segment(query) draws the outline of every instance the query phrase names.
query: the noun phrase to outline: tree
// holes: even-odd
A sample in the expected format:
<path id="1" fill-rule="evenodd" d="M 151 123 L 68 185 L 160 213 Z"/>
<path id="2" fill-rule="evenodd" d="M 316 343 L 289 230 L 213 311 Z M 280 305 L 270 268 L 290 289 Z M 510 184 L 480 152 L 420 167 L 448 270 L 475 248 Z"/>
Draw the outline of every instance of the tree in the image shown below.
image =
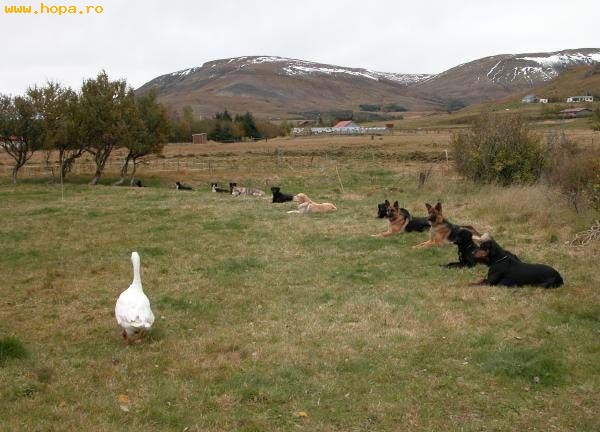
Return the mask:
<path id="1" fill-rule="evenodd" d="M 260 138 L 261 136 L 256 124 L 254 117 L 249 112 L 245 112 L 247 113 L 241 116 L 236 115 L 235 120 L 239 125 L 241 132 L 240 137 L 256 138 Z"/>
<path id="2" fill-rule="evenodd" d="M 19 171 L 40 147 L 41 143 L 41 130 L 39 117 L 31 100 L 29 97 L 15 97 L 0 95 L 0 148 L 2 148 L 15 160 L 12 171 L 12 177 L 13 183 L 17 183 L 17 176 Z"/>
<path id="3" fill-rule="evenodd" d="M 593 116 L 593 126 L 592 126 L 594 130 L 600 131 L 600 108 L 598 108 L 594 111 Z"/>
<path id="4" fill-rule="evenodd" d="M 79 96 L 71 89 L 62 87 L 56 83 L 49 82 L 43 87 L 35 86 L 27 90 L 27 94 L 31 99 L 40 119 L 41 135 L 41 147 L 48 152 L 57 150 L 61 180 L 65 178 L 71 170 L 74 163 L 85 151 L 86 147 L 80 138 Z"/>
<path id="5" fill-rule="evenodd" d="M 168 137 L 169 129 L 169 122 L 166 109 L 156 101 L 156 96 L 155 92 L 150 92 L 140 97 L 136 98 L 136 108 L 135 113 L 130 120 L 130 126 L 133 137 L 131 140 L 127 140 L 125 146 L 128 150 L 121 172 L 121 178 L 117 184 L 122 184 L 128 171 L 129 163 L 133 162 L 133 167 L 130 178 L 130 184 L 133 185 L 136 171 L 138 163 L 145 157 L 152 154 L 160 154 Z"/>
<path id="6" fill-rule="evenodd" d="M 97 78 L 84 81 L 81 92 L 81 123 L 82 139 L 87 151 L 93 155 L 96 166 L 96 171 L 89 184 L 96 185 L 101 176 L 112 151 L 120 146 L 126 146 L 133 137 L 128 122 L 134 118 L 136 109 L 134 93 L 124 80 L 111 81 L 104 70 L 98 74 Z"/>

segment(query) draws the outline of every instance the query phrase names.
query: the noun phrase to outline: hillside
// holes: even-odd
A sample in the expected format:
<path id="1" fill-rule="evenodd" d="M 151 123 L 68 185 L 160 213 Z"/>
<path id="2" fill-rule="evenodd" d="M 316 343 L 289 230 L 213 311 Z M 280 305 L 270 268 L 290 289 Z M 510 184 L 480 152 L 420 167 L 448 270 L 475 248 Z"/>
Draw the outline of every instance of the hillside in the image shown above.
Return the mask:
<path id="1" fill-rule="evenodd" d="M 215 112 L 226 108 L 234 112 L 250 111 L 259 116 L 275 118 L 299 118 L 304 111 L 356 110 L 361 103 L 397 103 L 411 110 L 431 110 L 440 107 L 436 103 L 406 95 L 406 87 L 425 78 L 429 75 L 397 74 L 350 68 L 277 57 L 258 57 L 254 56 L 211 61 L 197 67 L 160 76 L 139 88 L 138 93 L 154 89 L 163 103 L 176 110 L 188 105 L 199 115 L 211 115 Z"/>
<path id="2" fill-rule="evenodd" d="M 507 54 L 488 57 L 465 63 L 416 83 L 411 89 L 410 94 L 416 97 L 422 96 L 446 100 L 459 99 L 471 104 L 499 99 L 514 93 L 528 90 L 557 78 L 571 67 L 600 63 L 600 49 L 596 48 L 581 49 L 567 50 L 548 53 Z"/>
<path id="3" fill-rule="evenodd" d="M 287 58 L 263 56 L 240 57 L 207 62 L 203 65 L 159 76 L 138 89 L 139 94 L 152 89 L 156 91 L 160 101 L 174 111 L 181 111 L 184 106 L 191 106 L 197 115 L 208 116 L 224 109 L 237 113 L 249 111 L 260 117 L 277 119 L 311 117 L 308 113 L 347 110 L 358 110 L 360 104 L 377 104 L 396 103 L 412 111 L 441 111 L 450 100 L 461 100 L 471 104 L 493 101 L 537 87 L 559 77 L 570 68 L 586 65 L 600 64 L 600 48 L 586 48 L 543 53 L 510 54 L 491 56 L 460 65 L 436 75 L 379 72 L 366 69 L 350 68 Z"/>

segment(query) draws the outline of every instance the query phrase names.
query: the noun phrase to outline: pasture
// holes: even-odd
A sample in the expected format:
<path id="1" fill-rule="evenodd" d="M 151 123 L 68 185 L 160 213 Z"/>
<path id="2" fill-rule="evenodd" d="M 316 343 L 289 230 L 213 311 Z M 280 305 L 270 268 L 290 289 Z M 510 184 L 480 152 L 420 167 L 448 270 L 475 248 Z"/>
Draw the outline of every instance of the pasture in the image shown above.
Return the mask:
<path id="1" fill-rule="evenodd" d="M 458 178 L 446 160 L 449 137 L 446 132 L 382 137 L 297 138 L 247 144 L 166 147 L 165 156 L 140 167 L 138 174 L 147 188 L 110 187 L 118 168 L 116 162 L 99 187 L 86 186 L 85 164 L 68 179 L 63 191 L 42 164 L 24 169 L 19 185 L 11 185 L 7 174 L 0 181 L 0 383 L 0 430 L 5 431 L 132 431 L 136 430 L 211 431 L 449 431 L 590 431 L 600 429 L 600 277 L 598 268 L 600 244 L 576 247 L 565 243 L 599 217 L 591 211 L 575 214 L 556 190 L 541 186 L 478 186 Z M 387 229 L 387 221 L 375 219 L 377 204 L 386 198 L 398 201 L 415 215 L 425 214 L 424 202 L 443 202 L 447 219 L 492 233 L 499 243 L 527 261 L 549 263 L 562 273 L 566 284 L 557 290 L 475 287 L 467 285 L 486 276 L 486 266 L 450 271 L 439 266 L 457 258 L 455 246 L 417 250 L 410 249 L 428 235 L 412 232 L 383 239 L 369 236 Z M 114 316 L 115 299 L 132 281 L 130 253 L 136 249 L 141 255 L 143 284 L 157 319 L 148 339 L 142 344 L 124 347 Z M 279 185 L 285 193 L 305 192 L 317 202 L 330 201 L 340 209 L 334 214 L 288 215 L 294 203 L 272 204 L 269 198 L 234 197 L 209 192 L 208 183 L 214 180 L 224 186 L 230 181 L 268 191 L 269 185 Z M 198 187 L 194 192 L 176 192 L 171 185 L 177 179 Z M 422 190 L 418 188 L 418 172 L 431 172 Z"/>

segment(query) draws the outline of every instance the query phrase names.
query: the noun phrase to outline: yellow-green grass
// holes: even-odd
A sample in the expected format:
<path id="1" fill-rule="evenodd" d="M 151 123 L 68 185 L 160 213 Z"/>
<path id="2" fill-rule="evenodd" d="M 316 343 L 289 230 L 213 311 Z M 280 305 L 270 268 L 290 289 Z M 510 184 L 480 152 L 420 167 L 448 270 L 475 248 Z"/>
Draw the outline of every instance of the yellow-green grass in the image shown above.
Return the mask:
<path id="1" fill-rule="evenodd" d="M 22 345 L 26 356 L 6 358 L 0 366 L 0 426 L 1 431 L 140 430 L 208 431 L 467 430 L 589 431 L 599 429 L 600 323 L 598 244 L 579 249 L 564 244 L 599 215 L 589 211 L 575 215 L 556 191 L 542 186 L 511 187 L 477 186 L 459 179 L 443 161 L 443 146 L 388 137 L 380 142 L 363 139 L 305 141 L 283 140 L 267 144 L 202 147 L 169 146 L 166 160 L 180 160 L 179 171 L 158 161 L 140 170 L 148 189 L 85 185 L 78 175 L 65 184 L 63 201 L 60 186 L 46 178 L 25 176 L 19 185 L 0 184 L 0 276 L 0 336 Z M 486 267 L 452 271 L 439 266 L 457 258 L 454 247 L 412 250 L 427 234 L 412 233 L 384 239 L 369 236 L 386 229 L 386 222 L 375 218 L 376 204 L 386 198 L 398 201 L 416 215 L 424 215 L 424 202 L 442 201 L 448 219 L 491 232 L 500 243 L 527 261 L 553 264 L 564 276 L 566 285 L 556 290 L 474 287 L 467 285 L 485 276 Z M 131 282 L 130 252 L 136 249 L 142 257 L 142 282 L 158 320 L 144 344 L 124 347 L 113 313 L 116 298 Z M 286 214 L 294 204 L 272 204 L 269 200 L 209 193 L 209 179 L 266 187 L 277 182 L 284 192 L 306 192 L 316 200 L 336 203 L 338 213 L 302 216 Z M 179 177 L 199 187 L 191 193 L 175 192 L 169 184 Z M 418 172 L 432 168 L 432 174 L 422 190 L 417 187 Z M 211 161 L 212 168 L 200 169 L 184 161 Z M 425 161 L 407 156 L 418 146 Z M 128 412 L 122 411 L 123 395 L 129 398 Z"/>

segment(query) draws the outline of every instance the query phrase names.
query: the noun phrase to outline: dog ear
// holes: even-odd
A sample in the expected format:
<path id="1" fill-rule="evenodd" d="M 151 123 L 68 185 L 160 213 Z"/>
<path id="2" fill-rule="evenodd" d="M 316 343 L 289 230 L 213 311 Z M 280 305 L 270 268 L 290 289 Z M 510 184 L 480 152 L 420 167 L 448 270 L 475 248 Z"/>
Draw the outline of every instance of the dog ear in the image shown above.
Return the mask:
<path id="1" fill-rule="evenodd" d="M 442 211 L 442 203 L 440 202 L 438 202 L 435 207 L 436 210 L 440 212 Z"/>
<path id="2" fill-rule="evenodd" d="M 399 205 L 398 201 L 395 201 L 393 205 L 393 206 L 395 209 L 399 209 Z"/>
<path id="3" fill-rule="evenodd" d="M 479 238 L 480 242 L 483 242 L 492 240 L 491 236 L 486 232 Z"/>
<path id="4" fill-rule="evenodd" d="M 389 207 L 390 205 L 389 199 L 388 201 L 387 198 L 384 202 L 385 205 Z"/>
<path id="5" fill-rule="evenodd" d="M 425 203 L 425 205 L 428 211 L 433 207 L 428 203 Z"/>

